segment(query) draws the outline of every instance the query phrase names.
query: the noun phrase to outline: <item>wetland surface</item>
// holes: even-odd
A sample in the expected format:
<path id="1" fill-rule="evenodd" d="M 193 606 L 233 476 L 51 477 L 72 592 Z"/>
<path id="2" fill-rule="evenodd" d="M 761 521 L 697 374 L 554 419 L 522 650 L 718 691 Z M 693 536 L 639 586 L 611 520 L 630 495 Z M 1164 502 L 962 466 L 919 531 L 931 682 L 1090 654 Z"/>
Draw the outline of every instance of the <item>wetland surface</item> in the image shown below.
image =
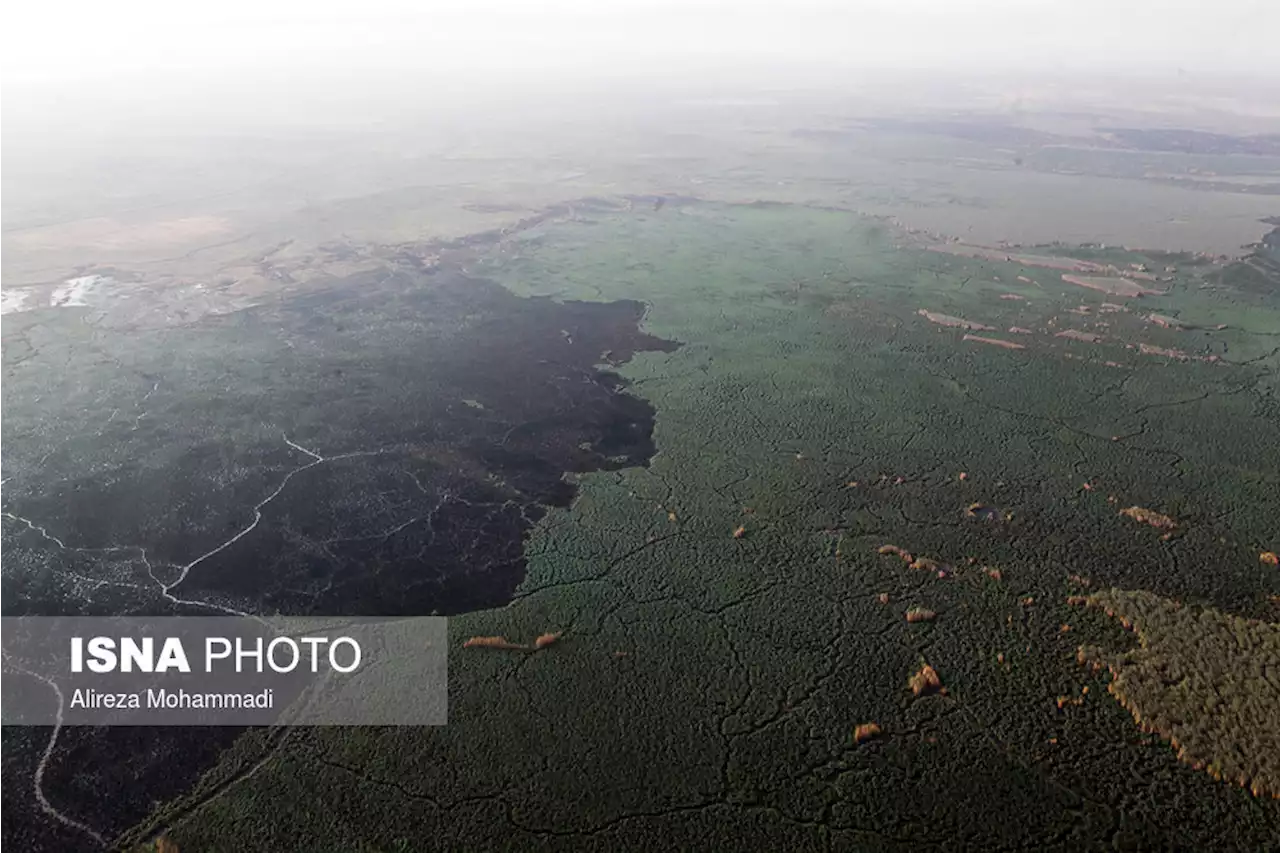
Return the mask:
<path id="1" fill-rule="evenodd" d="M 307 850 L 458 848 L 651 849 L 654 842 L 721 849 L 901 849 L 961 844 L 984 849 L 1263 849 L 1280 829 L 1271 776 L 1220 780 L 1182 760 L 1145 716 L 1210 717 L 1208 706 L 1127 710 L 1080 651 L 1121 656 L 1138 641 L 1086 597 L 1133 592 L 1243 618 L 1275 653 L 1277 570 L 1258 556 L 1273 547 L 1280 510 L 1280 414 L 1275 397 L 1280 304 L 1192 256 L 1049 245 L 1019 253 L 939 251 L 929 238 L 856 213 L 786 204 L 737 205 L 680 200 L 660 204 L 590 202 L 509 233 L 426 254 L 418 247 L 349 247 L 379 259 L 371 268 L 263 307 L 206 317 L 193 325 L 107 328 L 92 307 L 26 311 L 6 320 L 5 613 L 242 612 L 452 615 L 450 725 L 439 729 L 188 730 L 146 738 L 104 730 L 64 730 L 43 770 L 43 790 L 62 815 L 125 847 L 164 833 L 183 849 L 273 848 Z M 6 834 L 29 850 L 85 843 L 85 828 L 51 819 L 27 788 L 6 784 Z M 1232 752 L 1274 746 L 1277 685 L 1264 678 L 1242 689 L 1255 721 L 1200 740 Z M 1160 295 L 1113 295 L 1062 278 L 1074 256 L 1138 283 L 1158 269 Z M 50 732 L 6 733 L 6 774 L 34 773 Z M 528 636 L 563 631 L 557 644 L 530 654 L 462 646 L 470 636 Z M 941 683 L 917 696 L 909 679 L 927 664 Z"/>

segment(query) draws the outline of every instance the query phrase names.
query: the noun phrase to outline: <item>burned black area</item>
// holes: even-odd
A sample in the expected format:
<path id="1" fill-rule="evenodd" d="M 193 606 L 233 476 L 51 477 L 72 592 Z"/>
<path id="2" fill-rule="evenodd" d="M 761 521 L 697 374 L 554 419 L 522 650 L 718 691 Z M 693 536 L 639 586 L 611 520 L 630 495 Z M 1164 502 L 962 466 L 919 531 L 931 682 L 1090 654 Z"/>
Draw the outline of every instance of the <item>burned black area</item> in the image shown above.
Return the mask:
<path id="1" fill-rule="evenodd" d="M 328 292 L 283 307 L 276 319 L 286 328 L 307 328 L 312 346 L 345 354 L 380 332 L 367 318 L 394 313 L 419 325 L 374 363 L 341 358 L 344 368 L 310 362 L 292 380 L 321 387 L 335 413 L 343 411 L 342 396 L 355 390 L 357 399 L 386 399 L 386 406 L 353 404 L 347 433 L 374 435 L 338 443 L 369 455 L 325 462 L 298 474 L 292 488 L 270 506 L 259 529 L 200 567 L 186 592 L 257 599 L 265 610 L 360 615 L 450 614 L 507 602 L 523 575 L 522 537 L 548 506 L 567 506 L 576 491 L 563 475 L 646 464 L 652 453 L 653 408 L 627 392 L 623 378 L 595 366 L 606 354 L 623 361 L 638 349 L 671 350 L 674 345 L 637 332 L 644 307 L 638 303 L 593 304 L 518 299 L 497 285 L 452 274 L 435 274 L 426 288 Z"/>
<path id="2" fill-rule="evenodd" d="M 519 298 L 493 282 L 468 277 L 455 269 L 404 264 L 360 274 L 276 303 L 182 328 L 97 339 L 95 351 L 69 350 L 81 395 L 38 394 L 32 385 L 48 372 L 6 364 L 6 402 L 19 412 L 5 420 L 7 474 L 24 485 L 6 489 L 4 613 L 209 613 L 210 609 L 176 604 L 161 593 L 167 583 L 175 597 L 261 613 L 370 615 L 449 614 L 505 604 L 524 576 L 523 538 L 549 507 L 568 505 L 576 491 L 566 474 L 646 465 L 653 452 L 654 409 L 602 364 L 621 365 L 639 351 L 671 351 L 678 345 L 639 332 L 645 306 L 637 302 L 591 303 Z M 240 732 L 234 729 L 66 729 L 45 771 L 44 790 L 56 806 L 109 836 L 144 820 L 156 800 L 170 800 L 192 786 Z M 49 819 L 34 798 L 31 780 L 48 732 L 5 730 L 5 839 L 25 850 L 81 848 L 90 839 Z M 68 438 L 43 435 L 44 424 L 79 420 L 83 428 Z M 133 411 L 139 388 L 150 388 L 143 418 Z M 17 518 L 37 523 L 58 539 L 54 542 Z M 129 419 L 110 414 L 131 405 Z M 112 580 L 96 588 L 85 577 Z"/>

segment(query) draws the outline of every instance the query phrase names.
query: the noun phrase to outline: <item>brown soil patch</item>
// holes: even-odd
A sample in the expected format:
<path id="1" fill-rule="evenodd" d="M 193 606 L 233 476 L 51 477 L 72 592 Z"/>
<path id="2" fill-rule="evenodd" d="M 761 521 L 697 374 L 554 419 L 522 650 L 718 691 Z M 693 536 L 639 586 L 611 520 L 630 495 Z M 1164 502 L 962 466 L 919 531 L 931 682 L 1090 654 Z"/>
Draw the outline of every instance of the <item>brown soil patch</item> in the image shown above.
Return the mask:
<path id="1" fill-rule="evenodd" d="M 1182 361 L 1188 360 L 1191 357 L 1186 353 L 1176 349 L 1166 348 L 1156 346 L 1144 343 L 1139 344 L 1139 350 L 1142 354 L 1149 355 L 1154 355 L 1173 358 Z"/>
<path id="2" fill-rule="evenodd" d="M 913 569 L 924 570 L 937 573 L 939 576 L 943 576 L 949 572 L 951 568 L 950 566 L 932 558 L 924 557 L 918 557 L 910 563 L 909 567 Z"/>
<path id="3" fill-rule="evenodd" d="M 463 643 L 463 648 L 487 648 L 507 650 L 528 650 L 527 646 L 510 641 L 502 636 L 475 636 L 470 638 Z"/>
<path id="4" fill-rule="evenodd" d="M 1069 258 L 1029 254 L 1013 253 L 998 248 L 960 244 L 942 244 L 928 247 L 928 250 L 965 257 L 972 257 L 996 261 L 1003 261 L 1017 263 L 1021 265 L 1080 272 L 1103 272 L 1109 270 L 1106 266 L 1091 262 Z"/>
<path id="5" fill-rule="evenodd" d="M 502 636 L 475 636 L 470 638 L 463 643 L 463 648 L 483 648 L 530 652 L 542 649 L 553 644 L 562 638 L 564 632 L 549 632 L 539 635 L 532 645 L 528 645 L 514 642 Z"/>
<path id="6" fill-rule="evenodd" d="M 987 337 L 978 336 L 970 334 L 965 334 L 962 340 L 981 343 L 996 346 L 1007 349 L 1017 350 L 1026 349 L 1023 344 Z"/>
<path id="7" fill-rule="evenodd" d="M 1152 313 L 1145 318 L 1150 322 L 1158 326 L 1165 328 L 1180 330 L 1188 328 L 1188 325 L 1176 318 L 1166 315 Z"/>
<path id="8" fill-rule="evenodd" d="M 909 686 L 912 691 L 913 695 L 917 697 L 934 693 L 945 693 L 939 676 L 932 666 L 924 664 L 920 670 L 909 678 Z"/>
<path id="9" fill-rule="evenodd" d="M 1131 506 L 1120 511 L 1119 514 L 1163 530 L 1175 530 L 1178 526 L 1177 522 L 1168 516 L 1152 510 L 1137 506 Z"/>
<path id="10" fill-rule="evenodd" d="M 854 743 L 859 744 L 872 739 L 880 735 L 882 731 L 881 727 L 877 724 L 873 722 L 859 724 L 854 731 Z"/>
<path id="11" fill-rule="evenodd" d="M 536 638 L 534 645 L 535 649 L 541 649 L 558 641 L 563 636 L 563 632 L 555 632 L 553 633 L 545 633 Z"/>
<path id="12" fill-rule="evenodd" d="M 911 553 L 895 545 L 889 544 L 878 547 L 877 552 L 882 555 L 894 555 L 899 557 L 909 564 L 915 559 Z"/>
<path id="13" fill-rule="evenodd" d="M 1103 336 L 1095 333 L 1091 333 L 1073 329 L 1068 329 L 1056 333 L 1055 337 L 1063 338 L 1090 343 L 1096 343 L 1103 340 Z"/>
<path id="14" fill-rule="evenodd" d="M 995 331 L 994 327 L 952 316 L 929 311 L 922 308 L 917 313 L 933 323 L 948 327 L 960 328 L 975 331 Z"/>
<path id="15" fill-rule="evenodd" d="M 213 216 L 192 216 L 131 224 L 108 218 L 95 218 L 25 230 L 12 234 L 10 238 L 16 246 L 26 249 L 51 249 L 92 247 L 106 251 L 134 250 L 145 247 L 179 246 L 229 235 L 232 229 L 230 220 Z"/>
<path id="16" fill-rule="evenodd" d="M 1088 277 L 1064 274 L 1061 279 L 1066 282 L 1113 295 L 1133 297 L 1140 297 L 1146 295 L 1163 295 L 1165 291 L 1146 287 L 1126 278 L 1106 276 Z"/>

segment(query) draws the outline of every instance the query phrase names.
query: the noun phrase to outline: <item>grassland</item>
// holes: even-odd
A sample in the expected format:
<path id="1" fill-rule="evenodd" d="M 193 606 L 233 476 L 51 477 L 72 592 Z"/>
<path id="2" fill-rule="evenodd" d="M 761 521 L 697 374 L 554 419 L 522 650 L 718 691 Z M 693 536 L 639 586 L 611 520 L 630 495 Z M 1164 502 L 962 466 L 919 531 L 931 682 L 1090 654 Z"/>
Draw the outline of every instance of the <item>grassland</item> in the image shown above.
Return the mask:
<path id="1" fill-rule="evenodd" d="M 528 299 L 645 302 L 645 331 L 683 345 L 673 353 L 641 352 L 619 370 L 657 413 L 650 465 L 576 475 L 577 501 L 543 516 L 525 542 L 528 571 L 510 606 L 454 617 L 450 723 L 445 729 L 298 729 L 279 739 L 250 734 L 192 795 L 163 808 L 124 840 L 137 842 L 162 831 L 184 850 L 655 849 L 915 850 L 924 845 L 978 849 L 1260 849 L 1280 838 L 1280 805 L 1192 770 L 1107 695 L 1105 677 L 1076 663 L 1081 642 L 1122 648 L 1134 641 L 1102 616 L 1067 606 L 1066 597 L 1097 587 L 1139 590 L 1272 622 L 1280 579 L 1256 554 L 1275 549 L 1280 505 L 1280 416 L 1275 399 L 1277 303 L 1179 272 L 1165 296 L 1126 300 L 1121 311 L 1103 312 L 1108 297 L 1009 262 L 942 256 L 881 221 L 841 212 L 784 205 L 668 205 L 659 211 L 578 212 L 477 250 L 464 266 Z M 985 324 L 1026 346 L 1016 351 L 963 340 L 964 330 L 930 323 L 920 309 Z M 461 647 L 470 636 L 534 637 L 550 631 L 564 636 L 536 655 Z M 1177 521 L 1172 537 L 1118 513 L 1138 504 Z M 916 697 L 908 681 L 927 663 L 945 688 Z M 1113 251 L 1109 263 L 1166 264 L 1167 258 Z M 1167 329 L 1143 319 L 1153 310 L 1199 328 Z M 1191 353 L 1186 361 L 1141 353 L 1139 343 Z M 1065 327 L 1100 334 L 1096 344 L 1056 336 Z M 909 562 L 877 551 L 887 542 L 926 559 Z M 933 610 L 934 620 L 908 622 L 910 608 Z M 872 721 L 880 736 L 858 740 L 854 730 Z"/>

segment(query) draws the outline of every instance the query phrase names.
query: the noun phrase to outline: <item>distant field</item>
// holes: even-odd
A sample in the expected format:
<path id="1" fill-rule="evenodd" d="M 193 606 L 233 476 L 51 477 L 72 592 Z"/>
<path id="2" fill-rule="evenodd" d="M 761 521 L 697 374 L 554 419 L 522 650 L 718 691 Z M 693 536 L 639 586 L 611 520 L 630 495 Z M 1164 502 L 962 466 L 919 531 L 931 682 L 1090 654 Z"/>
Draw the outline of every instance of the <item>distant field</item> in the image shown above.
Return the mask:
<path id="1" fill-rule="evenodd" d="M 963 136 L 935 133 L 918 122 L 876 122 L 833 107 L 817 128 L 811 107 L 724 103 L 696 110 L 651 105 L 628 124 L 574 118 L 460 138 L 429 125 L 385 129 L 375 145 L 362 133 L 231 138 L 214 151 L 203 138 L 121 139 L 112 158 L 51 160 L 16 151 L 13 179 L 5 183 L 4 287 L 53 283 L 91 265 L 143 268 L 193 284 L 212 280 L 288 240 L 305 247 L 343 239 L 388 242 L 452 238 L 517 221 L 529 211 L 587 196 L 661 193 L 732 202 L 769 200 L 839 207 L 896 217 L 913 227 L 982 243 L 1091 243 L 1233 255 L 1264 233 L 1258 219 L 1278 213 L 1274 197 L 1247 192 L 1280 180 L 1280 156 L 1088 148 L 1037 132 L 1009 141 L 1006 127 Z"/>

